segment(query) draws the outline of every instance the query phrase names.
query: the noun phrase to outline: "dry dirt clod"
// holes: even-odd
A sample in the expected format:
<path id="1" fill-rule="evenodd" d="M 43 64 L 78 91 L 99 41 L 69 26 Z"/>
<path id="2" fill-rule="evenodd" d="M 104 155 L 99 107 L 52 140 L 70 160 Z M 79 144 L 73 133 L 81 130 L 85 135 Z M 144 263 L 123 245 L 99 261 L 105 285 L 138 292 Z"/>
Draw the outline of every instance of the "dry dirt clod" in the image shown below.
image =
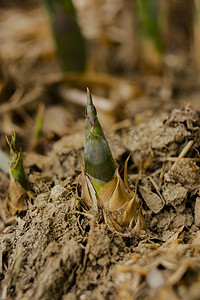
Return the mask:
<path id="1" fill-rule="evenodd" d="M 148 179 L 143 179 L 145 180 L 142 180 L 140 185 L 139 186 L 139 191 L 141 194 L 145 202 L 150 209 L 155 213 L 156 213 L 160 212 L 163 208 L 165 204 L 165 203 L 163 200 L 157 193 L 153 192 L 152 191 L 153 187 L 151 183 Z"/>
<path id="2" fill-rule="evenodd" d="M 188 190 L 185 188 L 180 184 L 172 185 L 174 184 L 169 184 L 165 189 L 163 192 L 163 196 L 165 200 L 167 205 L 171 205 L 174 207 L 175 207 L 183 202 L 187 197 Z"/>
<path id="3" fill-rule="evenodd" d="M 169 177 L 169 181 L 174 181 L 177 183 L 179 183 L 187 189 L 189 193 L 193 195 L 197 193 L 199 193 L 200 179 L 200 169 L 196 162 L 191 161 L 186 159 L 183 159 L 175 163 L 173 170 L 171 170 L 167 173 L 165 175 L 167 182 Z"/>

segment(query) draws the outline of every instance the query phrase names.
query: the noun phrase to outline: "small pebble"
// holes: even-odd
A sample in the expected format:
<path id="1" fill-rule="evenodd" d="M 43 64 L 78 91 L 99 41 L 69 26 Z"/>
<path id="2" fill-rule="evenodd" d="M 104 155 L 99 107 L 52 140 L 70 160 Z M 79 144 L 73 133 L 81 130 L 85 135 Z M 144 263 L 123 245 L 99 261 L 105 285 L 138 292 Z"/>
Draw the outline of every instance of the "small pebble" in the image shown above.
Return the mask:
<path id="1" fill-rule="evenodd" d="M 53 187 L 51 191 L 51 197 L 53 201 L 55 201 L 59 199 L 60 198 L 65 194 L 66 190 L 65 188 L 59 185 L 57 185 Z"/>
<path id="2" fill-rule="evenodd" d="M 151 269 L 147 275 L 147 281 L 149 285 L 152 289 L 157 289 L 161 287 L 165 284 L 165 279 L 161 271 L 156 268 L 152 268 L 154 269 Z"/>

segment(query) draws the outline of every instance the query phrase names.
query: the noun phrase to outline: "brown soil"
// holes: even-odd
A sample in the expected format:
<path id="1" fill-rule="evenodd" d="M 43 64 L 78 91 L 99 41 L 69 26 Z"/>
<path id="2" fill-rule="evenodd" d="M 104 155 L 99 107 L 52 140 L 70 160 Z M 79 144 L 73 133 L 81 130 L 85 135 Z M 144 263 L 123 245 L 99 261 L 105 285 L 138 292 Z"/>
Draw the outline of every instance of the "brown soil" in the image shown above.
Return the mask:
<path id="1" fill-rule="evenodd" d="M 8 64 L 5 53 L 1 52 L 3 65 L 6 65 L 7 75 L 2 77 L 2 90 L 9 98 L 9 102 L 5 102 L 2 97 L 0 102 L 1 148 L 7 150 L 3 136 L 10 133 L 13 128 L 17 131 L 18 144 L 23 146 L 24 154 L 24 164 L 32 196 L 28 201 L 26 210 L 13 217 L 4 209 L 8 194 L 9 178 L 5 173 L 0 172 L 0 226 L 1 234 L 0 263 L 1 299 L 33 300 L 120 299 L 198 300 L 200 292 L 200 148 L 199 89 L 191 74 L 186 85 L 181 90 L 178 79 L 172 82 L 171 78 L 147 77 L 136 77 L 134 81 L 124 80 L 109 76 L 110 84 L 103 77 L 92 78 L 88 75 L 69 75 L 64 77 L 56 72 L 58 68 L 53 57 L 51 47 L 47 47 L 45 54 L 40 52 L 40 44 L 38 44 L 38 51 L 24 57 L 23 50 L 19 47 L 15 57 L 9 58 L 14 60 L 16 65 Z M 129 162 L 129 184 L 132 189 L 137 188 L 148 229 L 138 234 L 129 228 L 125 233 L 116 232 L 106 225 L 101 212 L 85 211 L 80 204 L 81 189 L 80 182 L 80 174 L 84 141 L 84 108 L 79 96 L 72 103 L 72 88 L 81 89 L 90 84 L 96 92 L 103 90 L 102 96 L 96 103 L 104 103 L 106 95 L 110 100 L 106 109 L 100 110 L 100 120 L 105 130 L 114 157 L 122 166 L 129 153 L 133 154 Z M 35 142 L 33 135 L 35 115 L 41 102 L 45 105 L 43 137 Z M 127 91 L 123 105 L 112 98 L 119 94 L 121 87 Z M 21 69 L 20 77 L 18 71 L 23 58 L 26 62 L 26 67 L 31 66 L 32 72 L 28 78 L 26 68 Z M 0 20 L 2 25 L 12 18 L 11 13 Z M 42 16 L 36 11 L 33 19 L 37 16 L 46 31 Z M 63 87 L 69 93 L 66 100 L 63 96 Z M 174 97 L 173 91 L 179 91 L 178 96 Z M 24 32 L 24 36 L 31 36 L 30 32 Z M 49 68 L 54 75 L 48 76 Z M 0 35 L 0 44 L 4 37 Z M 184 105 L 189 101 L 192 105 Z"/>

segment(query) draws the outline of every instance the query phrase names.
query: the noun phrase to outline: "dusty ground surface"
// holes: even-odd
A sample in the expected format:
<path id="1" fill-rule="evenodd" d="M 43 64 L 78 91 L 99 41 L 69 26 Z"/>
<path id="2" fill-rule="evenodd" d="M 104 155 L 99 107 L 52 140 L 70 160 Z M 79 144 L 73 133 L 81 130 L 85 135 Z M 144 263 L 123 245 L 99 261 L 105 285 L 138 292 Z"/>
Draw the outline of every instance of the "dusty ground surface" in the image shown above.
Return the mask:
<path id="1" fill-rule="evenodd" d="M 111 77 L 70 74 L 65 77 L 58 72 L 59 68 L 55 61 L 53 45 L 48 35 L 48 29 L 41 11 L 37 9 L 28 14 L 20 11 L 1 12 L 1 25 L 6 28 L 0 36 L 2 65 L 0 115 L 1 133 L 0 147 L 8 153 L 4 135 L 11 133 L 13 128 L 17 132 L 18 144 L 24 149 L 24 163 L 32 198 L 28 200 L 27 209 L 14 217 L 10 216 L 5 209 L 6 198 L 8 194 L 9 178 L 7 174 L 0 171 L 0 197 L 1 201 L 0 220 L 1 239 L 0 261 L 1 299 L 39 300 L 48 299 L 74 300 L 79 299 L 145 299 L 198 300 L 200 293 L 200 124 L 199 114 L 200 110 L 198 79 L 190 73 L 175 81 L 170 78 L 150 77 L 135 77 L 132 81 Z M 84 106 L 87 98 L 84 91 L 86 86 L 100 94 L 95 103 L 99 110 L 100 120 L 105 130 L 114 158 L 122 165 L 131 152 L 131 157 L 128 168 L 129 174 L 129 183 L 132 189 L 136 187 L 143 209 L 148 229 L 138 234 L 130 229 L 125 234 L 111 230 L 104 222 L 101 212 L 96 215 L 91 211 L 85 211 L 80 204 L 81 187 L 79 182 L 84 142 Z M 35 116 L 39 108 L 39 102 L 44 104 L 44 114 L 43 135 L 38 141 L 34 137 Z M 27 26 L 17 35 L 22 15 L 27 22 Z M 6 25 L 15 17 L 15 31 Z M 25 51 L 25 42 L 32 52 Z M 7 50 L 15 46 L 15 53 Z"/>

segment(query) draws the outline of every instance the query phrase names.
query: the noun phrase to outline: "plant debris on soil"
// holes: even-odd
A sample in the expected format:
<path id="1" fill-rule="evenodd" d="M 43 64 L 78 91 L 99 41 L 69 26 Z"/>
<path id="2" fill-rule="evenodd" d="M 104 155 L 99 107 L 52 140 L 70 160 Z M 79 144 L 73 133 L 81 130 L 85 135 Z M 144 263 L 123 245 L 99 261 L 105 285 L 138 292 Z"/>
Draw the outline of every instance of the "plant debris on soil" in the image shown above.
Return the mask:
<path id="1" fill-rule="evenodd" d="M 14 128 L 17 135 L 17 143 L 23 148 L 24 164 L 31 195 L 24 210 L 13 216 L 9 214 L 7 205 L 9 194 L 9 180 L 7 172 L 0 172 L 0 259 L 1 299 L 33 300 L 118 299 L 198 300 L 200 296 L 200 137 L 199 101 L 195 100 L 188 104 L 187 96 L 190 91 L 194 99 L 199 99 L 200 93 L 198 86 L 194 89 L 193 78 L 190 90 L 173 99 L 173 85 L 170 80 L 161 86 L 162 79 L 151 76 L 145 86 L 144 81 L 138 86 L 139 78 L 134 81 L 124 80 L 107 75 L 106 79 L 99 75 L 94 79 L 92 75 L 69 74 L 65 76 L 58 72 L 54 57 L 53 47 L 47 37 L 43 40 L 39 37 L 32 54 L 24 56 L 24 50 L 19 45 L 13 57 L 9 57 L 10 53 L 6 53 L 6 43 L 0 52 L 2 65 L 6 67 L 7 73 L 2 76 L 0 84 L 0 126 L 0 147 L 8 153 L 4 135 L 11 134 Z M 128 165 L 128 177 L 130 188 L 137 193 L 146 223 L 146 229 L 137 233 L 130 226 L 124 232 L 118 232 L 106 224 L 102 212 L 87 211 L 81 205 L 81 188 L 80 181 L 84 139 L 84 111 L 86 103 L 86 94 L 83 89 L 89 84 L 97 92 L 101 90 L 107 91 L 97 98 L 100 119 L 105 131 L 113 156 L 122 167 L 130 152 L 131 156 Z M 27 24 L 37 16 L 37 24 L 29 26 L 22 35 L 30 44 L 38 29 L 38 23 L 43 29 L 39 34 L 46 34 L 47 29 L 41 11 L 38 9 L 26 18 Z M 37 140 L 34 135 L 35 117 L 39 111 L 39 103 L 44 103 L 43 126 L 42 136 Z M 11 20 L 14 14 L 5 12 L 0 19 L 0 26 Z M 17 11 L 16 22 L 20 25 L 19 20 L 24 13 Z M 124 95 L 123 105 L 120 106 L 119 95 Z M 27 61 L 19 73 L 23 58 Z M 46 46 L 40 49 L 41 39 Z M 27 68 L 31 68 L 32 72 L 27 76 Z M 6 38 L 1 34 L 0 43 Z M 19 44 L 13 35 L 13 43 Z M 34 28 L 34 32 L 29 32 L 28 28 Z M 167 89 L 167 99 L 163 96 Z M 48 74 L 50 68 L 52 76 Z"/>

